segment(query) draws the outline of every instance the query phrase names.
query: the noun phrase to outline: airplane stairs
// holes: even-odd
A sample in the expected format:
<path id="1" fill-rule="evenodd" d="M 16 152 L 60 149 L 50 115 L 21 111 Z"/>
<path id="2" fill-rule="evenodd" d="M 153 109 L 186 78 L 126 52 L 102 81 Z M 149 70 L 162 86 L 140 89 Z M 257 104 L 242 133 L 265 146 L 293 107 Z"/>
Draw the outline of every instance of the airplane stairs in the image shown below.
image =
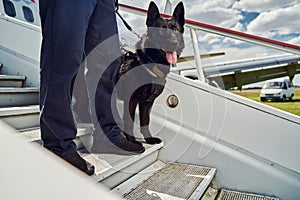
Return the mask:
<path id="1" fill-rule="evenodd" d="M 90 125 L 86 124 L 78 124 L 78 137 L 76 140 L 80 154 L 88 161 L 95 165 L 96 169 L 96 174 L 90 178 L 96 183 L 100 182 L 114 193 L 121 195 L 125 199 L 200 199 L 204 200 L 215 199 L 219 200 L 228 199 L 278 199 L 260 195 L 250 194 L 222 189 L 218 190 L 213 188 L 211 183 L 215 176 L 217 169 L 212 167 L 190 165 L 181 163 L 168 162 L 159 159 L 160 150 L 164 148 L 164 144 L 150 145 L 145 145 L 146 150 L 142 155 L 127 156 L 100 154 L 91 154 L 86 152 L 84 147 L 81 142 L 81 139 L 87 136 L 92 130 Z M 38 95 L 38 88 L 26 87 L 26 76 L 0 75 L 0 119 L 19 131 L 22 136 L 28 141 L 41 143 L 40 137 L 39 120 Z"/>

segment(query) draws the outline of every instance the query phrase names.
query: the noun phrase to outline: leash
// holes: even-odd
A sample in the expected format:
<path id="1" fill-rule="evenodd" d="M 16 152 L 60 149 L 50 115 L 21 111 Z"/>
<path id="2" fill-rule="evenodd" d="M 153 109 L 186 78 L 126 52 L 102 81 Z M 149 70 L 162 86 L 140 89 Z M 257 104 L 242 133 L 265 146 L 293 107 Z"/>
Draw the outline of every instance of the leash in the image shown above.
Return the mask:
<path id="1" fill-rule="evenodd" d="M 115 0 L 115 6 L 116 12 L 119 17 L 124 24 L 126 28 L 140 39 L 141 37 L 138 33 L 134 31 L 134 30 L 121 15 L 118 11 L 119 9 L 118 0 Z"/>

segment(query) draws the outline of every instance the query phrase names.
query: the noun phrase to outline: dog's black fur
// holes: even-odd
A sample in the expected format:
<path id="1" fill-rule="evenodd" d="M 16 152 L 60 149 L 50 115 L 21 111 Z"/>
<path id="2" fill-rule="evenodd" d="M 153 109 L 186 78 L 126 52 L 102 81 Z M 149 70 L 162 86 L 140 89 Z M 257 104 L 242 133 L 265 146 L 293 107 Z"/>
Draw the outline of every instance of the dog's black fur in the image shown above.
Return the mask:
<path id="1" fill-rule="evenodd" d="M 149 6 L 146 24 L 147 26 L 147 31 L 136 45 L 136 53 L 128 52 L 122 57 L 122 64 L 119 69 L 117 77 L 117 89 L 119 98 L 124 100 L 124 113 L 123 117 L 124 121 L 124 133 L 127 139 L 132 142 L 136 141 L 133 135 L 133 128 L 136 105 L 139 105 L 139 111 L 141 132 L 148 144 L 156 144 L 161 142 L 160 138 L 152 137 L 149 130 L 150 112 L 155 99 L 162 93 L 166 81 L 166 77 L 170 70 L 170 64 L 175 64 L 184 47 L 184 43 L 183 36 L 185 19 L 184 18 L 184 7 L 182 1 L 177 5 L 170 19 L 165 19 L 161 17 L 158 9 L 155 3 L 151 2 Z"/>

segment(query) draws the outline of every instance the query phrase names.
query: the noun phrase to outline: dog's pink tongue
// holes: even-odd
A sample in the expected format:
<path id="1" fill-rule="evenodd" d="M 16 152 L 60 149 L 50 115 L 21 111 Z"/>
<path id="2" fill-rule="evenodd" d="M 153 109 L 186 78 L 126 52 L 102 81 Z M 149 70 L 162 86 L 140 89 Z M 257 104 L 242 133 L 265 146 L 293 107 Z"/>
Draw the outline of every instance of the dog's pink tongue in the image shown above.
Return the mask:
<path id="1" fill-rule="evenodd" d="M 177 60 L 177 55 L 176 51 L 174 52 L 166 52 L 166 58 L 170 65 L 171 64 L 176 64 Z"/>

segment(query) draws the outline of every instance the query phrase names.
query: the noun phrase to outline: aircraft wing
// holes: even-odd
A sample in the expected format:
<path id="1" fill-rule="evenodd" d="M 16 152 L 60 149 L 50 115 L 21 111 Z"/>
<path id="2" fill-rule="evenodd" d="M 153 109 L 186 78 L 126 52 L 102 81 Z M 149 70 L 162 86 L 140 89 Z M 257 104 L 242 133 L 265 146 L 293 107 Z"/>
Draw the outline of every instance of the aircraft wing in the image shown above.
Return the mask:
<path id="1" fill-rule="evenodd" d="M 292 80 L 295 75 L 296 74 L 300 73 L 300 56 L 296 55 L 277 55 L 279 56 L 265 57 L 255 58 L 251 59 L 247 59 L 230 62 L 213 64 L 203 66 L 203 70 L 205 75 L 207 79 L 215 81 L 220 84 L 224 86 L 225 90 L 233 87 L 237 87 L 241 89 L 243 85 L 250 84 L 266 80 L 276 78 L 287 76 Z M 175 71 L 180 71 L 181 74 L 185 76 L 193 79 L 197 79 L 197 73 L 195 67 L 176 67 L 172 69 Z"/>

